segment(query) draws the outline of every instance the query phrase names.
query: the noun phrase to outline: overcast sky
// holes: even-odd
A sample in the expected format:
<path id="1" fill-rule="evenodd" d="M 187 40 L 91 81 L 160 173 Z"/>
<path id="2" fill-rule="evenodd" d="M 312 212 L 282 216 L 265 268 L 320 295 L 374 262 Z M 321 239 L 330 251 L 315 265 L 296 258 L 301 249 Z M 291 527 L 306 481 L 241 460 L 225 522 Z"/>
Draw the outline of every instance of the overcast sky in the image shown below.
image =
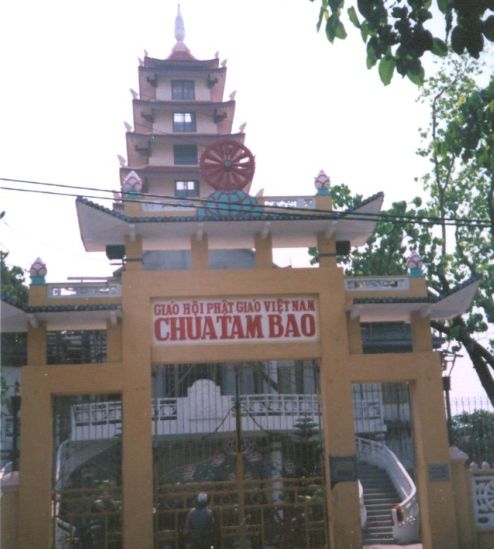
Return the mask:
<path id="1" fill-rule="evenodd" d="M 257 169 L 252 188 L 254 193 L 263 188 L 266 195 L 314 195 L 313 179 L 322 168 L 335 183 L 345 183 L 365 197 L 384 190 L 386 204 L 422 193 L 414 178 L 427 170 L 426 162 L 414 155 L 419 143 L 418 128 L 427 125 L 427 109 L 416 103 L 417 87 L 397 76 L 389 87 L 382 87 L 376 71 L 365 69 L 365 50 L 356 29 L 349 29 L 350 38 L 333 46 L 315 29 L 319 3 L 305 0 L 181 0 L 181 7 L 186 29 L 186 44 L 197 59 L 210 59 L 219 51 L 221 60 L 226 59 L 228 70 L 225 97 L 237 90 L 234 129 L 246 122 L 246 144 L 256 156 Z M 167 0 L 111 1 L 21 0 L 5 2 L 0 10 L 0 66 L 2 77 L 0 92 L 0 177 L 119 190 L 119 165 L 116 154 L 126 156 L 124 120 L 132 124 L 130 87 L 137 90 L 137 62 L 146 49 L 150 57 L 167 58 L 174 44 L 174 21 L 178 3 Z M 103 254 L 86 254 L 81 243 L 75 209 L 75 199 L 0 190 L 0 210 L 7 212 L 0 222 L 0 248 L 9 251 L 9 262 L 27 269 L 38 255 L 48 264 L 47 282 L 65 281 L 69 276 L 105 276 L 113 271 Z M 285 253 L 279 261 L 296 266 L 307 263 L 304 251 Z M 3 186 L 21 186 L 2 182 Z"/>

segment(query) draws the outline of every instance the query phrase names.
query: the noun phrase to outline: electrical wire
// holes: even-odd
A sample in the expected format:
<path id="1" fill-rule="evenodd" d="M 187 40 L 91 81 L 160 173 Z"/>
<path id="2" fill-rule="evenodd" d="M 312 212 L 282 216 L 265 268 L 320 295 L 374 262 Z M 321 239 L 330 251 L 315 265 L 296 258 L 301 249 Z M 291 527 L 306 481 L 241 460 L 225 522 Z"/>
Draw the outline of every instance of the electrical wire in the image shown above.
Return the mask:
<path id="1" fill-rule="evenodd" d="M 368 221 L 386 221 L 397 224 L 413 223 L 428 225 L 464 226 L 482 228 L 490 228 L 490 223 L 480 219 L 470 219 L 451 217 L 426 216 L 408 215 L 404 214 L 370 213 L 354 211 L 330 211 L 313 208 L 284 207 L 280 206 L 259 204 L 258 207 L 262 210 L 264 215 L 274 215 L 278 217 L 282 215 L 289 215 L 296 213 L 324 215 L 328 219 L 338 219 Z M 175 207 L 182 207 L 185 200 L 189 208 L 197 208 L 204 204 L 210 205 L 210 200 L 204 198 L 194 197 L 183 198 L 169 195 L 158 195 L 146 192 L 146 196 L 160 200 L 130 199 L 125 199 L 123 191 L 82 186 L 73 186 L 69 185 L 0 177 L 0 181 L 9 181 L 15 183 L 72 189 L 77 189 L 102 193 L 112 193 L 111 197 L 87 195 L 86 198 L 115 201 L 115 195 L 120 196 L 121 202 L 127 202 Z M 79 197 L 79 194 L 3 186 L 0 186 L 4 190 L 22 192 L 29 192 L 50 195 Z M 235 202 L 225 202 L 225 204 L 242 206 L 242 204 Z"/>
<path id="2" fill-rule="evenodd" d="M 436 224 L 450 223 L 453 225 L 476 225 L 490 227 L 490 225 L 487 221 L 480 219 L 467 219 L 455 217 L 448 217 L 407 215 L 389 214 L 381 212 L 377 214 L 353 211 L 334 211 L 330 212 L 315 208 L 301 208 L 290 206 L 282 206 L 259 204 L 258 207 L 262 209 L 267 210 L 271 213 L 275 210 L 281 213 L 303 212 L 306 216 L 309 213 L 326 214 L 330 213 L 336 217 L 345 217 L 345 219 L 353 219 L 360 216 L 364 217 L 366 221 L 373 220 L 377 217 L 382 220 L 392 220 L 419 221 L 429 222 Z M 116 195 L 124 196 L 122 192 L 112 189 L 101 189 L 94 187 L 68 185 L 60 183 L 49 183 L 45 182 L 21 179 L 16 179 L 0 177 L 0 181 L 10 181 L 16 183 L 25 183 L 31 185 L 38 185 L 71 189 L 77 189 L 107 193 L 112 193 L 114 201 Z M 146 193 L 147 197 L 178 202 L 178 206 L 183 206 L 184 199 L 189 203 L 207 204 L 211 203 L 207 198 L 191 197 L 183 198 L 175 196 Z M 137 202 L 145 204 L 160 204 L 159 202 L 140 199 L 133 199 L 132 202 Z M 228 204 L 242 206 L 237 202 L 228 202 Z M 91 196 L 87 198 L 93 198 L 108 199 L 105 197 L 99 197 Z M 165 203 L 161 205 L 173 206 L 173 204 Z M 4 188 L 10 190 L 17 190 L 13 188 Z M 78 195 L 73 195 L 67 194 L 67 196 L 80 196 Z M 123 203 L 127 200 L 122 199 Z M 192 204 L 191 207 L 196 207 Z"/>
<path id="3" fill-rule="evenodd" d="M 113 193 L 113 200 L 116 195 L 124 196 L 121 191 L 84 186 L 74 186 L 62 184 L 42 182 L 31 180 L 26 180 L 0 177 L 0 181 L 8 181 L 18 183 L 22 183 L 52 187 L 56 187 L 72 189 L 78 189 L 106 193 Z M 429 216 L 417 216 L 390 214 L 380 212 L 379 216 L 383 218 L 398 219 L 421 219 L 438 221 L 442 223 L 450 221 L 459 222 L 467 221 L 473 223 L 486 223 L 486 220 L 474 219 L 467 220 L 460 218 L 454 218 L 450 217 L 444 218 Z M 279 210 L 285 214 L 287 210 L 291 212 L 297 211 L 305 214 L 310 213 L 315 213 L 328 214 L 328 211 L 315 208 L 303 208 L 287 206 L 265 205 L 259 204 L 260 209 Z M 188 202 L 196 202 L 200 204 L 207 204 L 210 202 L 207 198 L 193 197 L 182 198 L 170 195 L 159 195 L 151 193 L 145 193 L 147 197 L 156 198 L 163 200 L 168 200 L 180 202 L 180 207 L 185 199 Z M 355 212 L 350 210 L 351 215 L 374 218 L 376 213 Z M 346 217 L 349 213 L 345 211 L 340 212 L 334 211 L 331 213 Z M 153 201 L 139 200 L 133 199 L 132 202 L 157 203 Z M 241 206 L 241 204 L 236 202 L 228 202 L 229 204 Z M 103 197 L 93 197 L 91 198 L 105 198 Z M 71 195 L 75 197 L 80 195 Z"/>
<path id="4" fill-rule="evenodd" d="M 296 212 L 301 216 L 314 213 L 329 220 L 343 220 L 369 222 L 385 221 L 396 225 L 401 224 L 413 223 L 432 226 L 436 225 L 474 227 L 479 228 L 489 228 L 490 224 L 477 219 L 445 218 L 422 216 L 399 215 L 382 213 L 369 213 L 352 211 L 348 212 L 329 211 L 317 209 L 309 209 L 275 206 L 268 206 L 258 205 L 263 211 L 263 216 L 272 216 L 278 219 L 284 216 L 288 218 Z M 184 201 L 188 202 L 187 207 L 193 209 L 199 208 L 201 204 L 195 206 L 192 202 L 198 202 L 210 205 L 210 201 L 206 199 L 169 197 L 162 195 L 149 195 L 172 201 L 171 202 L 151 200 L 120 198 L 121 202 L 157 205 L 175 208 L 184 206 Z M 5 186 L 0 186 L 2 190 L 79 198 L 82 196 L 78 193 L 73 193 L 17 188 Z M 114 197 L 109 197 L 90 195 L 85 195 L 85 198 L 116 201 Z M 219 205 L 223 204 L 231 206 L 242 206 L 242 204 L 234 202 L 226 202 L 217 201 Z"/>

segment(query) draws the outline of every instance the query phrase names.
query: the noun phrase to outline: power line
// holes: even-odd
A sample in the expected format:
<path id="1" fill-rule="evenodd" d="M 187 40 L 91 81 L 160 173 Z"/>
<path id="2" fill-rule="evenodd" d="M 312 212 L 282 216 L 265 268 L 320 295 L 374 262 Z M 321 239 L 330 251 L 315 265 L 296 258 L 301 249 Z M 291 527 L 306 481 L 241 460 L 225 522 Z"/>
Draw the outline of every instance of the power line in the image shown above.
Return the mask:
<path id="1" fill-rule="evenodd" d="M 263 210 L 263 215 L 289 215 L 294 213 L 323 215 L 329 219 L 339 219 L 367 221 L 387 221 L 395 224 L 414 223 L 428 225 L 464 226 L 468 227 L 489 228 L 491 224 L 484 220 L 449 217 L 406 215 L 406 214 L 369 213 L 354 211 L 330 211 L 313 208 L 284 207 L 280 206 L 260 204 L 256 206 Z M 127 202 L 175 207 L 183 207 L 185 200 L 189 208 L 197 208 L 204 204 L 209 206 L 210 200 L 206 198 L 192 197 L 183 198 L 174 196 L 146 193 L 146 197 L 155 198 L 159 200 L 131 199 L 126 199 L 121 191 L 83 186 L 74 186 L 63 184 L 0 177 L 0 181 L 6 181 L 51 187 L 70 189 L 76 189 L 101 193 L 111 193 L 112 197 L 86 195 L 87 198 L 115 201 L 115 195 L 120 196 L 121 202 Z M 29 192 L 50 195 L 79 197 L 79 194 L 1 186 L 0 189 L 21 192 Z M 225 205 L 242 206 L 239 202 L 224 202 Z M 221 205 L 221 201 L 217 202 Z"/>
<path id="2" fill-rule="evenodd" d="M 487 221 L 478 219 L 446 218 L 442 218 L 435 216 L 413 216 L 407 215 L 389 214 L 381 212 L 378 214 L 352 211 L 348 212 L 328 211 L 315 208 L 304 208 L 259 204 L 260 209 L 273 210 L 280 210 L 282 213 L 291 212 L 315 213 L 326 214 L 330 213 L 336 216 L 348 218 L 348 215 L 363 217 L 368 217 L 374 220 L 377 214 L 380 218 L 387 219 L 396 219 L 433 221 L 438 223 L 449 222 L 453 222 L 457 224 L 461 224 L 465 222 L 469 223 L 483 224 Z M 113 200 L 116 194 L 123 197 L 125 193 L 111 189 L 103 189 L 94 187 L 80 186 L 74 186 L 62 184 L 7 178 L 0 177 L 0 181 L 10 181 L 12 182 L 72 189 L 78 189 L 106 193 L 113 193 Z M 163 200 L 168 200 L 179 202 L 181 207 L 184 201 L 202 204 L 209 204 L 210 202 L 207 198 L 191 197 L 184 198 L 168 195 L 159 195 L 151 193 L 146 193 L 146 197 L 157 198 Z M 159 202 L 133 199 L 132 202 L 159 204 Z M 235 202 L 228 202 L 228 204 L 241 206 L 242 204 Z M 96 197 L 92 196 L 92 198 L 108 199 L 105 197 Z M 66 196 L 78 196 L 80 195 L 68 195 Z M 165 203 L 163 205 L 173 205 Z M 123 198 L 123 202 L 127 201 Z"/>
<path id="3" fill-rule="evenodd" d="M 482 228 L 489 228 L 490 224 L 487 220 L 479 219 L 467 219 L 455 217 L 423 216 L 418 215 L 396 214 L 389 214 L 384 212 L 374 213 L 359 212 L 350 210 L 348 211 L 334 211 L 330 212 L 315 208 L 304 208 L 289 206 L 280 206 L 274 205 L 258 204 L 257 207 L 269 211 L 271 214 L 273 210 L 286 214 L 288 212 L 301 212 L 306 215 L 309 213 L 314 213 L 327 215 L 330 214 L 337 218 L 342 217 L 355 220 L 355 217 L 369 218 L 369 220 L 376 221 L 376 216 L 381 220 L 394 220 L 415 221 L 426 224 L 429 222 L 432 224 L 469 225 L 476 225 Z M 105 193 L 111 193 L 114 201 L 116 194 L 121 197 L 122 202 L 127 202 L 122 191 L 118 190 L 84 186 L 74 186 L 63 184 L 0 177 L 0 181 L 10 181 L 12 182 L 72 189 L 77 189 Z M 184 201 L 188 202 L 190 207 L 195 208 L 195 203 L 202 204 L 210 204 L 210 200 L 206 198 L 194 197 L 183 198 L 170 195 L 161 195 L 150 193 L 145 193 L 147 197 L 154 198 L 161 200 L 168 200 L 179 203 L 178 206 L 183 206 Z M 155 201 L 147 201 L 144 199 L 133 199 L 130 201 L 135 202 L 155 204 L 160 204 L 168 206 L 174 205 Z M 241 206 L 243 204 L 236 202 L 227 202 L 227 204 Z M 105 197 L 98 197 L 92 196 L 90 198 L 108 199 Z"/>
<path id="4" fill-rule="evenodd" d="M 345 220 L 375 222 L 386 221 L 396 225 L 402 225 L 408 223 L 414 223 L 431 226 L 436 225 L 457 226 L 484 228 L 489 228 L 491 224 L 475 219 L 447 218 L 420 216 L 399 215 L 382 213 L 369 213 L 352 211 L 346 212 L 331 211 L 316 209 L 258 205 L 262 209 L 265 216 L 288 217 L 297 212 L 300 216 L 313 213 L 330 220 Z M 191 198 L 184 199 L 176 197 L 149 194 L 163 200 L 160 201 L 154 200 L 130 199 L 120 198 L 122 202 L 168 206 L 172 208 L 183 207 L 186 200 L 188 208 L 197 209 L 202 204 L 210 205 L 209 199 Z M 47 195 L 71 197 L 80 197 L 80 193 L 71 193 L 0 186 L 0 189 L 9 191 L 33 193 Z M 109 197 L 90 195 L 85 195 L 86 198 L 115 201 L 115 197 Z M 236 202 L 226 202 L 217 201 L 219 205 L 223 204 L 231 206 L 243 206 Z M 99 192 L 113 192 L 122 196 L 121 192 L 95 189 Z M 82 187 L 76 187 L 64 186 L 70 188 L 76 188 L 85 189 Z M 200 202 L 197 206 L 191 202 Z M 172 203 L 164 201 L 170 199 Z"/>

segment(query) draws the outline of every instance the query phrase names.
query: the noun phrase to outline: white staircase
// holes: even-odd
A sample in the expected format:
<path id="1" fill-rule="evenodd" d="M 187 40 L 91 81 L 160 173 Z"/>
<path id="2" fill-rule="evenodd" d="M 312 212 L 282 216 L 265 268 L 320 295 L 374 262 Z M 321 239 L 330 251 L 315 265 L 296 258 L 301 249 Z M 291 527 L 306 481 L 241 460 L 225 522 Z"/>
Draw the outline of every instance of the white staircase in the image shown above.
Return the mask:
<path id="1" fill-rule="evenodd" d="M 389 479 L 398 497 L 395 503 L 393 497 L 389 492 L 381 496 L 377 495 L 372 502 L 382 504 L 381 510 L 388 509 L 391 514 L 392 524 L 392 539 L 395 543 L 404 544 L 418 542 L 420 538 L 419 512 L 417 492 L 415 484 L 395 454 L 382 442 L 356 437 L 358 461 L 361 465 L 374 466 L 385 473 Z M 379 489 L 379 480 L 376 484 L 377 492 L 384 487 L 383 483 Z M 365 484 L 361 480 L 364 490 L 364 504 L 365 502 Z M 375 471 L 376 480 L 379 472 Z M 369 517 L 367 523 L 369 524 Z"/>

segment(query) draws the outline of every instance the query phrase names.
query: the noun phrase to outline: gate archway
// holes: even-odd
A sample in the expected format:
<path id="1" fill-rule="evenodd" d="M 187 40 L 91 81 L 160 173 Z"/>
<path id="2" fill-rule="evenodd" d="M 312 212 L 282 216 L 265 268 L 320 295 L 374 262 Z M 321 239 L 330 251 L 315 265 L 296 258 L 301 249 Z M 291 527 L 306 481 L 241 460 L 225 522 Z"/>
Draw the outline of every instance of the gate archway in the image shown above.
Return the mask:
<path id="1" fill-rule="evenodd" d="M 215 517 L 217 548 L 320 548 L 328 546 L 323 470 L 319 405 L 317 393 L 318 377 L 317 365 L 312 361 L 287 361 L 238 364 L 167 365 L 155 368 L 153 373 L 154 407 L 153 415 L 155 486 L 155 548 L 177 549 L 185 546 L 184 531 L 185 518 L 200 491 L 207 491 Z"/>

